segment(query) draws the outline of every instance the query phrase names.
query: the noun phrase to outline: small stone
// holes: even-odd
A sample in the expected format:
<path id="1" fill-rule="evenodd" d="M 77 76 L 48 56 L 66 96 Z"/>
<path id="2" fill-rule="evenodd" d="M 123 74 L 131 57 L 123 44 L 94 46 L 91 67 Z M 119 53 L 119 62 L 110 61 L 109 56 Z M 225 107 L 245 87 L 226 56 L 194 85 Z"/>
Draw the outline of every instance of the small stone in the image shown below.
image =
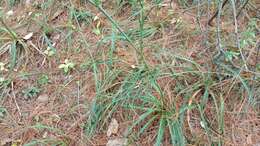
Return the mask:
<path id="1" fill-rule="evenodd" d="M 12 143 L 13 139 L 7 138 L 3 138 L 0 140 L 0 144 L 1 146 L 8 145 L 11 143 Z"/>
<path id="2" fill-rule="evenodd" d="M 135 65 L 131 65 L 131 68 L 134 69 L 137 67 Z"/>
<path id="3" fill-rule="evenodd" d="M 33 36 L 33 32 L 31 32 L 29 33 L 23 37 L 24 40 L 28 40 Z"/>
<path id="4" fill-rule="evenodd" d="M 8 16 L 12 16 L 14 14 L 13 10 L 11 10 L 7 12 L 6 15 Z"/>
<path id="5" fill-rule="evenodd" d="M 31 5 L 31 0 L 26 0 L 25 3 L 27 6 Z"/>
<path id="6" fill-rule="evenodd" d="M 117 138 L 115 139 L 109 140 L 106 145 L 107 146 L 126 146 L 127 144 L 127 139 L 125 138 Z"/>
<path id="7" fill-rule="evenodd" d="M 108 138 L 109 137 L 113 134 L 117 134 L 119 125 L 116 119 L 113 118 L 110 123 L 108 127 L 107 134 Z"/>
<path id="8" fill-rule="evenodd" d="M 48 102 L 49 98 L 50 97 L 46 94 L 44 94 L 40 95 L 37 99 L 38 103 L 39 102 L 45 103 Z"/>

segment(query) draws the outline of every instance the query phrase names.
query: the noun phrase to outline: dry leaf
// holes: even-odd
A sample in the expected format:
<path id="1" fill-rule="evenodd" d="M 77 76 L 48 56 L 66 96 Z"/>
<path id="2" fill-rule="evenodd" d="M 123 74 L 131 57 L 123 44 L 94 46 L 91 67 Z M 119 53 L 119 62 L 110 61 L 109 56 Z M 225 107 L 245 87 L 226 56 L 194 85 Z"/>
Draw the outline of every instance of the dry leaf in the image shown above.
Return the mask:
<path id="1" fill-rule="evenodd" d="M 247 144 L 250 145 L 252 145 L 253 144 L 252 139 L 252 135 L 251 134 L 247 136 L 246 141 L 247 139 Z"/>

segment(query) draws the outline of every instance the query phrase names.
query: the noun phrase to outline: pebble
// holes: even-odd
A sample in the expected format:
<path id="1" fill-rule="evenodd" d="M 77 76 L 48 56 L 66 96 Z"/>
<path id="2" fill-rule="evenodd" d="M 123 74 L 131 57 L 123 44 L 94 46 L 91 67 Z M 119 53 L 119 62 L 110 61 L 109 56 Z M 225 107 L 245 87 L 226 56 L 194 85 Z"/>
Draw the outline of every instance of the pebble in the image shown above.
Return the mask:
<path id="1" fill-rule="evenodd" d="M 107 146 L 126 146 L 127 145 L 127 141 L 129 141 L 125 138 L 117 138 L 115 139 L 109 140 L 106 145 Z"/>
<path id="2" fill-rule="evenodd" d="M 47 103 L 49 99 L 49 96 L 46 94 L 41 94 L 43 95 L 39 95 L 37 99 L 37 101 L 43 103 Z"/>

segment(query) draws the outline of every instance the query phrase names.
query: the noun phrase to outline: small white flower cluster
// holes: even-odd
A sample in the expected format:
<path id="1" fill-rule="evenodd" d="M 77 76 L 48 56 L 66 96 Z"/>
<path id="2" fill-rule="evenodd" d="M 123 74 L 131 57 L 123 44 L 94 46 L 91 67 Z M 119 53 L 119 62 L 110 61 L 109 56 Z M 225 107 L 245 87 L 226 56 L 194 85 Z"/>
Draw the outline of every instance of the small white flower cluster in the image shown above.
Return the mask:
<path id="1" fill-rule="evenodd" d="M 0 63 L 0 72 L 8 71 L 7 67 L 6 69 L 5 67 L 5 63 L 1 62 Z"/>

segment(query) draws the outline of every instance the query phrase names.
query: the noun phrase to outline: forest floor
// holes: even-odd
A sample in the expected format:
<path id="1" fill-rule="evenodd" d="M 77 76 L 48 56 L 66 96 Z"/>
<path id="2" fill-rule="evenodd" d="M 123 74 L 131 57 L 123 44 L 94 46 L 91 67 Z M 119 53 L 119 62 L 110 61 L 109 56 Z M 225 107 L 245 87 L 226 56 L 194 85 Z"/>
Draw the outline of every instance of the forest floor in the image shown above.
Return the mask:
<path id="1" fill-rule="evenodd" d="M 0 145 L 11 146 L 36 146 L 40 145 L 65 146 L 122 146 L 127 145 L 134 146 L 153 145 L 157 146 L 200 145 L 245 145 L 260 146 L 260 45 L 259 41 L 260 27 L 260 4 L 258 0 L 242 1 L 229 1 L 223 7 L 219 0 L 208 1 L 176 0 L 93 0 L 88 1 L 78 0 L 0 0 Z M 216 17 L 212 17 L 216 13 Z"/>

